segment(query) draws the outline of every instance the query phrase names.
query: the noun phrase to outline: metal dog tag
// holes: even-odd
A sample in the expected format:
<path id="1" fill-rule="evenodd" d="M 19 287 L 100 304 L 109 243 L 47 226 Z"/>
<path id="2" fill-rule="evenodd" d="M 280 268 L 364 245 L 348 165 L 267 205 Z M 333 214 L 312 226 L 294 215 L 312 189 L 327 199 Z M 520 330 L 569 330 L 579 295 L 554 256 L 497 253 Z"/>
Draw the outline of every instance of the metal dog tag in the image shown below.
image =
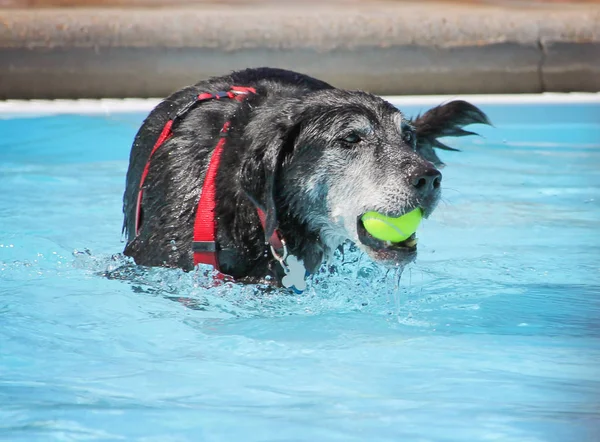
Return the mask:
<path id="1" fill-rule="evenodd" d="M 306 270 L 302 262 L 298 260 L 294 255 L 289 255 L 285 261 L 284 271 L 285 269 L 286 275 L 282 279 L 283 286 L 291 289 L 298 294 L 303 292 L 306 288 L 306 283 L 305 278 L 306 274 Z"/>

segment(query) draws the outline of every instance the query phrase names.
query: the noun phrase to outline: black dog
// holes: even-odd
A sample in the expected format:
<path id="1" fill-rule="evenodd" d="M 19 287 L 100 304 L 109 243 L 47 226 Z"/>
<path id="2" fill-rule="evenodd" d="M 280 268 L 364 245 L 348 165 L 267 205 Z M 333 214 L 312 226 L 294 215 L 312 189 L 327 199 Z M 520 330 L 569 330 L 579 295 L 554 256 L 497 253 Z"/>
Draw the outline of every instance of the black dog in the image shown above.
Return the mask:
<path id="1" fill-rule="evenodd" d="M 371 94 L 337 89 L 322 81 L 298 73 L 277 69 L 261 68 L 241 71 L 199 83 L 176 92 L 154 109 L 140 128 L 132 148 L 124 198 L 125 229 L 128 240 L 124 253 L 141 265 L 176 267 L 191 270 L 198 263 L 210 263 L 223 273 L 244 281 L 257 281 L 271 274 L 277 282 L 287 273 L 300 272 L 295 285 L 300 287 L 305 271 L 312 274 L 345 240 L 353 241 L 376 260 L 403 265 L 416 257 L 416 241 L 414 237 L 397 244 L 377 240 L 366 232 L 359 218 L 367 211 L 376 211 L 391 216 L 399 216 L 418 207 L 426 217 L 433 211 L 440 197 L 441 174 L 437 169 L 442 163 L 433 148 L 453 150 L 438 141 L 438 137 L 471 135 L 461 127 L 473 123 L 489 124 L 487 117 L 478 108 L 464 101 L 452 101 L 410 121 L 390 103 Z"/>

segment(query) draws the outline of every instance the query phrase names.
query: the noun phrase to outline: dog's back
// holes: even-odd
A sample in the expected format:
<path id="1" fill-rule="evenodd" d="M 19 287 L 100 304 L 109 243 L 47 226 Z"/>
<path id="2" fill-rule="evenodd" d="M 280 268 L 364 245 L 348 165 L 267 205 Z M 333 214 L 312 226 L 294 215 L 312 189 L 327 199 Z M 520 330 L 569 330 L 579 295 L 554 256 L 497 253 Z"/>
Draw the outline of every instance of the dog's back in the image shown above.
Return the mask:
<path id="1" fill-rule="evenodd" d="M 129 167 L 126 179 L 126 187 L 123 200 L 124 206 L 124 222 L 123 229 L 127 236 L 128 242 L 134 240 L 136 235 L 136 209 L 138 194 L 141 178 L 153 148 L 165 125 L 180 109 L 188 104 L 200 93 L 216 93 L 227 89 L 232 85 L 240 85 L 254 87 L 260 86 L 270 94 L 276 94 L 298 96 L 317 90 L 334 88 L 330 85 L 317 79 L 298 73 L 281 69 L 271 68 L 256 68 L 234 72 L 230 75 L 208 79 L 180 90 L 163 100 L 145 119 L 136 136 L 130 154 Z M 229 102 L 217 103 L 220 107 L 219 112 L 223 114 L 223 121 L 229 118 L 234 108 Z M 215 103 L 206 103 L 202 106 L 215 106 Z M 211 143 L 214 138 L 210 137 Z"/>

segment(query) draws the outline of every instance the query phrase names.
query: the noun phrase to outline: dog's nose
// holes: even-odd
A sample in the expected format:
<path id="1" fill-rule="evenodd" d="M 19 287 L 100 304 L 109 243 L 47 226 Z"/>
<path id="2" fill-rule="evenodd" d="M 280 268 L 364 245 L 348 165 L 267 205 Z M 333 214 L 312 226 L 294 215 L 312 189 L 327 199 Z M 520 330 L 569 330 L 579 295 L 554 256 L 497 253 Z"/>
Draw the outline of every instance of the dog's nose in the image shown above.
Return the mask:
<path id="1" fill-rule="evenodd" d="M 414 188 L 422 195 L 427 195 L 440 187 L 442 178 L 441 172 L 432 166 L 425 166 L 427 167 L 420 168 L 410 176 L 410 181 Z"/>

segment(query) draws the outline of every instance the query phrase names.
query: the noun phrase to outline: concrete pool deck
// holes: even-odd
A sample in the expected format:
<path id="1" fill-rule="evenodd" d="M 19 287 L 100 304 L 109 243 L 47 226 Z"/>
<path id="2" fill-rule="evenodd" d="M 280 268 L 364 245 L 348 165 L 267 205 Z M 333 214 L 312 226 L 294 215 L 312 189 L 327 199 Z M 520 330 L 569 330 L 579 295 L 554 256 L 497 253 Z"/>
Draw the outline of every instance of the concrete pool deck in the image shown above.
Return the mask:
<path id="1" fill-rule="evenodd" d="M 364 2 L 339 0 L 331 3 L 296 3 L 242 2 L 161 8 L 80 8 L 0 9 L 0 99 L 138 97 L 160 97 L 203 78 L 251 66 L 277 66 L 311 74 L 341 87 L 362 89 L 385 95 L 416 94 L 474 94 L 600 91 L 600 3 L 527 5 L 523 2 L 507 2 L 503 5 L 436 2 Z"/>

